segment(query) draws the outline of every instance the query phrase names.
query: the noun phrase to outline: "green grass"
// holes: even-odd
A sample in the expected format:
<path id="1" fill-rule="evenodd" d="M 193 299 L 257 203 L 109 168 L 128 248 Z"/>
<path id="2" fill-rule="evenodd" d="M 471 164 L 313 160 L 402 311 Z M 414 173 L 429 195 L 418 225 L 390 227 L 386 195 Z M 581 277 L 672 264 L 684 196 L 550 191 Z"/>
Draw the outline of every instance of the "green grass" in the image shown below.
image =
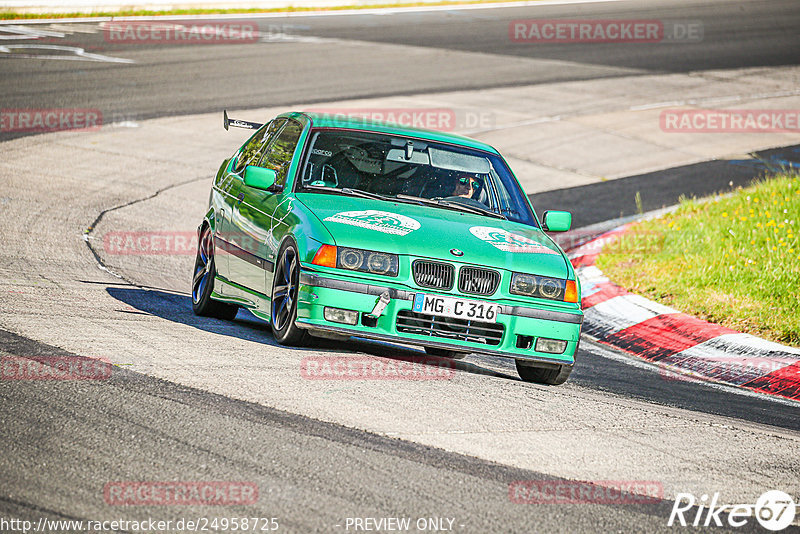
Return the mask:
<path id="1" fill-rule="evenodd" d="M 123 9 L 116 11 L 81 12 L 63 13 L 23 13 L 10 11 L 14 8 L 0 8 L 0 20 L 33 19 L 99 17 L 141 16 L 200 15 L 270 13 L 348 10 L 400 7 L 439 6 L 505 2 L 509 0 L 443 0 L 438 2 L 382 3 L 378 0 L 375 4 L 316 7 L 250 8 L 239 9 L 235 8 L 227 9 L 171 9 L 167 10 Z"/>
<path id="2" fill-rule="evenodd" d="M 637 223 L 620 244 L 606 246 L 596 264 L 611 280 L 629 290 L 703 319 L 789 345 L 800 346 L 800 204 L 800 174 L 792 173 L 764 179 L 747 188 L 738 188 L 732 195 L 701 200 L 682 200 L 677 210 L 659 219 Z"/>

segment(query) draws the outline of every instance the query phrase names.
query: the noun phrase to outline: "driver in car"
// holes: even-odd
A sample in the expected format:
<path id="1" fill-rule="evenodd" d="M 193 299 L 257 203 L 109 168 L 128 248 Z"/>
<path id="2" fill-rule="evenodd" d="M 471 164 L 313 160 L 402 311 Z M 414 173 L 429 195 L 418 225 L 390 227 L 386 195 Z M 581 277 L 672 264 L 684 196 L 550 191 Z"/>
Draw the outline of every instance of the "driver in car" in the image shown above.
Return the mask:
<path id="1" fill-rule="evenodd" d="M 456 177 L 452 196 L 458 196 L 464 198 L 474 199 L 475 195 L 480 190 L 481 182 L 475 175 L 467 173 L 460 173 Z"/>

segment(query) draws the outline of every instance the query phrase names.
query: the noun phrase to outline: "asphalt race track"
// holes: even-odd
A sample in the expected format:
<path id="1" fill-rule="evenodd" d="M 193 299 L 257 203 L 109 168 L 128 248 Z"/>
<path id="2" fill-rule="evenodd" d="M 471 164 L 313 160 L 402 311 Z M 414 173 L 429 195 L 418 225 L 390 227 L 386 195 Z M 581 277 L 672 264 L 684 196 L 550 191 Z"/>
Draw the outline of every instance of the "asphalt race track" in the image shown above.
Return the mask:
<path id="1" fill-rule="evenodd" d="M 281 46 L 205 46 L 200 55 L 195 46 L 173 46 L 162 42 L 110 43 L 103 32 L 69 34 L 64 37 L 42 37 L 36 43 L 83 47 L 90 52 L 138 60 L 134 66 L 104 62 L 4 61 L 0 88 L 4 108 L 53 107 L 100 108 L 107 117 L 137 120 L 168 115 L 309 103 L 366 97 L 481 89 L 645 74 L 687 72 L 710 69 L 796 65 L 800 50 L 796 29 L 800 21 L 800 12 L 792 0 L 730 2 L 689 0 L 666 2 L 635 1 L 544 6 L 533 12 L 527 8 L 340 16 L 261 19 L 260 31 Z M 509 41 L 508 24 L 515 19 L 562 17 L 586 18 L 703 21 L 703 41 L 660 44 L 646 47 L 612 43 L 601 47 L 549 44 L 527 46 Z M 60 52 L 25 50 L 30 54 L 56 54 Z M 279 42 L 288 34 L 298 42 Z M 340 46 L 357 42 L 361 46 Z"/>
<path id="2" fill-rule="evenodd" d="M 636 214 L 635 194 L 640 191 L 645 211 L 674 204 L 680 196 L 725 192 L 779 166 L 800 166 L 800 137 L 786 134 L 773 142 L 752 136 L 726 153 L 722 142 L 708 143 L 706 158 L 684 152 L 684 159 L 627 164 L 641 156 L 627 151 L 601 172 L 589 170 L 592 157 L 568 144 L 529 141 L 506 111 L 525 107 L 527 95 L 560 95 L 563 87 L 591 96 L 571 109 L 579 123 L 595 103 L 609 114 L 631 112 L 591 98 L 617 88 L 626 107 L 657 101 L 658 85 L 629 98 L 623 92 L 643 80 L 730 86 L 734 96 L 747 84 L 774 83 L 747 104 L 788 108 L 799 93 L 800 9 L 795 1 L 606 1 L 487 9 L 453 9 L 256 19 L 264 39 L 257 44 L 216 46 L 110 42 L 99 23 L 27 24 L 0 33 L 0 109 L 100 109 L 106 126 L 99 130 L 45 133 L 0 130 L 0 356 L 27 359 L 48 356 L 103 359 L 115 364 L 108 380 L 66 381 L 0 380 L 0 533 L 21 531 L 2 520 L 23 519 L 47 533 L 88 531 L 38 522 L 44 519 L 81 521 L 276 518 L 279 532 L 398 531 L 368 521 L 411 517 L 411 532 L 585 532 L 764 531 L 752 517 L 744 527 L 670 527 L 667 523 L 677 494 L 718 495 L 720 504 L 753 503 L 766 491 L 779 490 L 800 498 L 800 407 L 794 402 L 666 376 L 657 367 L 582 338 L 574 374 L 564 386 L 548 387 L 520 382 L 511 360 L 472 355 L 456 363 L 453 375 L 443 380 L 324 381 L 303 379 L 299 362 L 308 356 L 360 356 L 396 364 L 421 356 L 416 348 L 363 341 L 321 341 L 312 348 L 292 349 L 277 345 L 265 324 L 242 311 L 232 323 L 193 316 L 188 286 L 193 254 L 114 255 L 103 242 L 114 231 L 192 233 L 206 207 L 211 175 L 248 133 L 221 130 L 221 109 L 236 110 L 242 119 L 259 120 L 287 106 L 441 106 L 441 102 L 492 110 L 495 123 L 473 135 L 486 138 L 524 164 L 547 166 L 573 181 L 545 180 L 530 193 L 537 209 L 570 209 L 578 227 Z M 509 21 L 534 18 L 629 19 L 701 22 L 704 37 L 697 42 L 579 46 L 569 43 L 525 46 L 508 39 Z M 256 501 L 228 506 L 203 504 L 119 506 L 111 504 L 103 488 L 118 481 L 242 481 L 257 487 Z M 517 480 L 556 485 L 582 480 L 598 488 L 612 482 L 653 483 L 661 490 L 654 500 L 536 504 L 515 502 L 511 489 Z M 73 56 L 78 47 L 105 60 L 59 60 L 45 55 Z M 576 164 L 554 163 L 556 156 L 525 159 L 541 148 Z M 157 530 L 117 524 L 106 532 L 153 532 Z M 663 136 L 652 136 L 654 145 L 667 146 Z M 173 526 L 161 531 L 186 532 L 194 529 Z M 798 519 L 783 532 L 800 531 Z"/>

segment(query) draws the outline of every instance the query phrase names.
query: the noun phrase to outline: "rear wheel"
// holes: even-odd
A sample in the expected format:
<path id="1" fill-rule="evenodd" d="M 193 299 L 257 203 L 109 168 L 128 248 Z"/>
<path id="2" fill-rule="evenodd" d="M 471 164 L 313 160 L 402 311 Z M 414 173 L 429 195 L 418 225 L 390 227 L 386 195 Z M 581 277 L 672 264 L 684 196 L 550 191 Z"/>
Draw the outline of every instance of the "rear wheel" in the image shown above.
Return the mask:
<path id="1" fill-rule="evenodd" d="M 448 349 L 444 349 L 435 347 L 425 347 L 425 352 L 429 355 L 438 357 L 456 359 L 463 359 L 469 354 L 465 352 L 456 351 Z"/>
<path id="2" fill-rule="evenodd" d="M 564 383 L 568 378 L 572 370 L 572 366 L 568 365 L 550 364 L 546 366 L 534 366 L 516 359 L 516 366 L 518 373 L 523 381 L 551 385 L 559 385 Z"/>
<path id="3" fill-rule="evenodd" d="M 193 312 L 197 315 L 229 320 L 233 319 L 238 311 L 238 306 L 218 301 L 211 298 L 216 273 L 214 261 L 214 249 L 210 226 L 204 226 L 199 239 L 192 284 L 192 302 Z"/>
<path id="4" fill-rule="evenodd" d="M 297 312 L 297 303 L 299 283 L 299 259 L 295 245 L 291 240 L 287 240 L 281 248 L 275 265 L 272 292 L 271 307 L 271 328 L 276 341 L 283 345 L 303 345 L 307 339 L 307 332 L 297 327 L 295 323 Z"/>

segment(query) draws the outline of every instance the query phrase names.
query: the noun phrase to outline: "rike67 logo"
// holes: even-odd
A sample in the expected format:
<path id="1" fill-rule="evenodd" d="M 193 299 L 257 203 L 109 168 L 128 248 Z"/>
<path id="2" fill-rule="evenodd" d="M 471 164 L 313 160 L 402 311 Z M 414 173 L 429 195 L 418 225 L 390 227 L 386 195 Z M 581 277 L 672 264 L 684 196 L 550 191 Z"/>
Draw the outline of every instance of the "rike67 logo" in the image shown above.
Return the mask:
<path id="1" fill-rule="evenodd" d="M 677 493 L 667 526 L 679 525 L 683 526 L 706 527 L 710 526 L 723 527 L 725 521 L 732 527 L 741 527 L 747 524 L 753 516 L 763 528 L 772 531 L 781 531 L 793 523 L 796 513 L 796 506 L 792 497 L 783 491 L 773 490 L 763 493 L 754 504 L 742 504 L 722 505 L 718 504 L 719 492 L 715 493 L 709 502 L 708 495 L 702 495 L 699 500 L 691 493 Z M 722 514 L 726 514 L 726 519 L 721 518 Z"/>

